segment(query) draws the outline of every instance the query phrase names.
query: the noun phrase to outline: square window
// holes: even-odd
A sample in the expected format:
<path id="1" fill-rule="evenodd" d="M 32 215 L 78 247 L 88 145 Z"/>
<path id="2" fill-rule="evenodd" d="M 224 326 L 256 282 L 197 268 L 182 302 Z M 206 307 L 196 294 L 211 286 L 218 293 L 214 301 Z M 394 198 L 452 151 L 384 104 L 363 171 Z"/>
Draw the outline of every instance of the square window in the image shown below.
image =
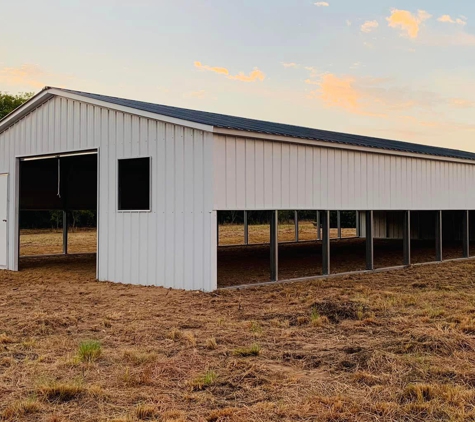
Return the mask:
<path id="1" fill-rule="evenodd" d="M 118 160 L 118 209 L 125 211 L 150 211 L 150 157 L 145 158 L 123 159 Z"/>

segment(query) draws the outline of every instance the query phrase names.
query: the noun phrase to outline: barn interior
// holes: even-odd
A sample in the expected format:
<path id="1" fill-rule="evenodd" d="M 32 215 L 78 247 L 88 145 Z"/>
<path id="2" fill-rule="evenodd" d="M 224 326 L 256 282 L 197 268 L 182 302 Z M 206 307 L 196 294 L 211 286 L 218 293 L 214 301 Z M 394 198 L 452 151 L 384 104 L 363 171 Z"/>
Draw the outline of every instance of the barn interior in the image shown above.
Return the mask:
<path id="1" fill-rule="evenodd" d="M 254 226 L 248 223 L 253 211 L 245 212 L 241 222 L 233 225 L 232 230 L 225 224 L 219 224 L 223 219 L 218 216 L 218 287 L 222 288 L 284 280 L 289 280 L 406 266 L 469 257 L 475 238 L 475 226 L 469 224 L 475 216 L 474 211 L 392 211 L 356 212 L 352 227 L 342 225 L 337 211 L 328 212 L 328 243 L 324 239 L 325 212 L 315 212 L 316 216 L 312 221 L 299 221 L 297 211 L 291 224 L 283 223 L 279 217 L 272 219 L 273 212 L 268 212 L 267 225 Z M 372 218 L 372 230 L 367 232 L 366 218 Z M 276 221 L 278 225 L 277 230 L 273 226 Z"/>
<path id="2" fill-rule="evenodd" d="M 86 151 L 77 153 L 23 158 L 19 162 L 20 178 L 19 206 L 20 214 L 20 243 L 20 269 L 30 265 L 53 264 L 58 256 L 68 256 L 85 254 L 90 255 L 89 261 L 94 262 L 97 251 L 97 204 L 98 166 L 97 151 Z M 89 219 L 90 231 L 86 236 L 76 230 L 77 218 L 85 215 Z M 51 230 L 44 230 L 49 222 Z M 42 260 L 32 258 L 41 256 Z"/>

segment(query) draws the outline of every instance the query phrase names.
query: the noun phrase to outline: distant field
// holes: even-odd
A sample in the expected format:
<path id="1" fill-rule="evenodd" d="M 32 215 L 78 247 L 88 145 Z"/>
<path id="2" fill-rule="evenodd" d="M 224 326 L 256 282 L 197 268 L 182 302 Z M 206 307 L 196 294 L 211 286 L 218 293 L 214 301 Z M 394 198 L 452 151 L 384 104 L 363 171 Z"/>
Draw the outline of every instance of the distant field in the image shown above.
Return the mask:
<path id="1" fill-rule="evenodd" d="M 46 230 L 22 230 L 20 238 L 21 247 L 20 252 L 22 256 L 28 255 L 49 254 L 58 254 L 62 253 L 62 230 Z M 69 233 L 68 251 L 71 253 L 92 253 L 96 252 L 97 246 L 97 234 L 95 229 L 77 229 Z M 220 245 L 226 245 L 241 244 L 244 242 L 243 225 L 224 225 L 220 227 Z M 268 225 L 250 225 L 249 232 L 250 243 L 262 243 L 269 242 L 270 234 Z M 299 238 L 302 240 L 316 240 L 317 236 L 317 231 L 311 222 L 301 222 L 299 226 Z M 279 239 L 281 242 L 288 241 L 293 241 L 295 238 L 294 224 L 281 224 L 279 228 Z M 342 232 L 343 237 L 350 237 L 355 236 L 357 230 L 353 229 L 343 229 Z M 331 237 L 337 237 L 337 229 L 331 229 Z"/>
<path id="2" fill-rule="evenodd" d="M 244 229 L 242 225 L 224 225 L 220 227 L 219 237 L 220 239 L 220 245 L 242 244 L 244 241 Z M 268 243 L 270 239 L 270 230 L 269 225 L 249 225 L 249 243 Z M 317 240 L 317 230 L 311 221 L 301 221 L 299 224 L 299 240 Z M 295 227 L 293 223 L 289 224 L 281 223 L 279 226 L 279 241 L 282 242 L 294 241 L 295 237 Z M 342 229 L 342 237 L 352 237 L 356 236 L 356 229 Z M 329 230 L 331 238 L 337 238 L 338 234 L 337 228 Z"/>
<path id="3" fill-rule="evenodd" d="M 475 420 L 475 261 L 468 261 L 410 268 L 402 271 L 348 276 L 341 278 L 236 291 L 220 291 L 208 294 L 95 282 L 94 257 L 86 255 L 48 258 L 24 258 L 20 273 L 0 271 L 0 419 L 7 421 L 44 422 L 219 421 L 462 421 Z"/>
<path id="4" fill-rule="evenodd" d="M 63 250 L 63 239 L 62 230 L 21 230 L 20 237 L 20 252 L 21 256 L 29 255 L 48 254 L 60 254 Z M 68 233 L 68 253 L 95 253 L 97 249 L 97 233 L 95 229 L 77 229 Z"/>

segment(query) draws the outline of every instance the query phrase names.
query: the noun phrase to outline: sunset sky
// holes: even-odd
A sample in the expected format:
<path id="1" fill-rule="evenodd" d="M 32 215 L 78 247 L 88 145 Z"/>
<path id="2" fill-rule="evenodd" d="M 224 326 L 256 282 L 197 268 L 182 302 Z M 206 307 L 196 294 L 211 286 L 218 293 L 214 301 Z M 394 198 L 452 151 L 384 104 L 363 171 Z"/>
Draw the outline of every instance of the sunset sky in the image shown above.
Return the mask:
<path id="1" fill-rule="evenodd" d="M 475 1 L 471 0 L 360 0 L 307 1 L 303 0 L 154 0 L 87 0 L 65 1 L 0 0 L 0 92 L 38 91 L 46 85 L 55 86 L 171 105 L 299 125 L 475 151 Z"/>

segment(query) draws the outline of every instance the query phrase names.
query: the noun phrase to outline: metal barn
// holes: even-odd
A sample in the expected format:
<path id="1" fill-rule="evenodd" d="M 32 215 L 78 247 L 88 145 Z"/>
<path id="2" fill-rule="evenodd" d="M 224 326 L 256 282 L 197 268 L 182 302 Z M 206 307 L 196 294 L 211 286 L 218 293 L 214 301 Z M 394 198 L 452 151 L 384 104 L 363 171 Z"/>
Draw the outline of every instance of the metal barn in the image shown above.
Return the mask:
<path id="1" fill-rule="evenodd" d="M 313 210 L 318 211 L 321 260 L 321 277 L 331 274 L 329 210 L 357 212 L 358 237 L 365 239 L 365 270 L 374 271 L 374 238 L 401 239 L 403 247 L 403 265 L 411 265 L 411 240 L 427 238 L 434 242 L 435 262 L 444 260 L 443 238 L 461 242 L 464 258 L 470 257 L 470 211 L 475 209 L 475 196 L 469 193 L 475 184 L 475 153 L 318 130 L 191 110 L 63 89 L 47 87 L 28 102 L 0 121 L 0 268 L 16 271 L 22 268 L 19 253 L 19 210 L 64 209 L 97 209 L 98 231 L 96 271 L 98 280 L 193 290 L 213 291 L 217 288 L 218 244 L 217 213 L 221 211 L 268 211 L 270 216 L 269 281 L 279 281 L 279 245 L 277 234 L 279 210 Z"/>

